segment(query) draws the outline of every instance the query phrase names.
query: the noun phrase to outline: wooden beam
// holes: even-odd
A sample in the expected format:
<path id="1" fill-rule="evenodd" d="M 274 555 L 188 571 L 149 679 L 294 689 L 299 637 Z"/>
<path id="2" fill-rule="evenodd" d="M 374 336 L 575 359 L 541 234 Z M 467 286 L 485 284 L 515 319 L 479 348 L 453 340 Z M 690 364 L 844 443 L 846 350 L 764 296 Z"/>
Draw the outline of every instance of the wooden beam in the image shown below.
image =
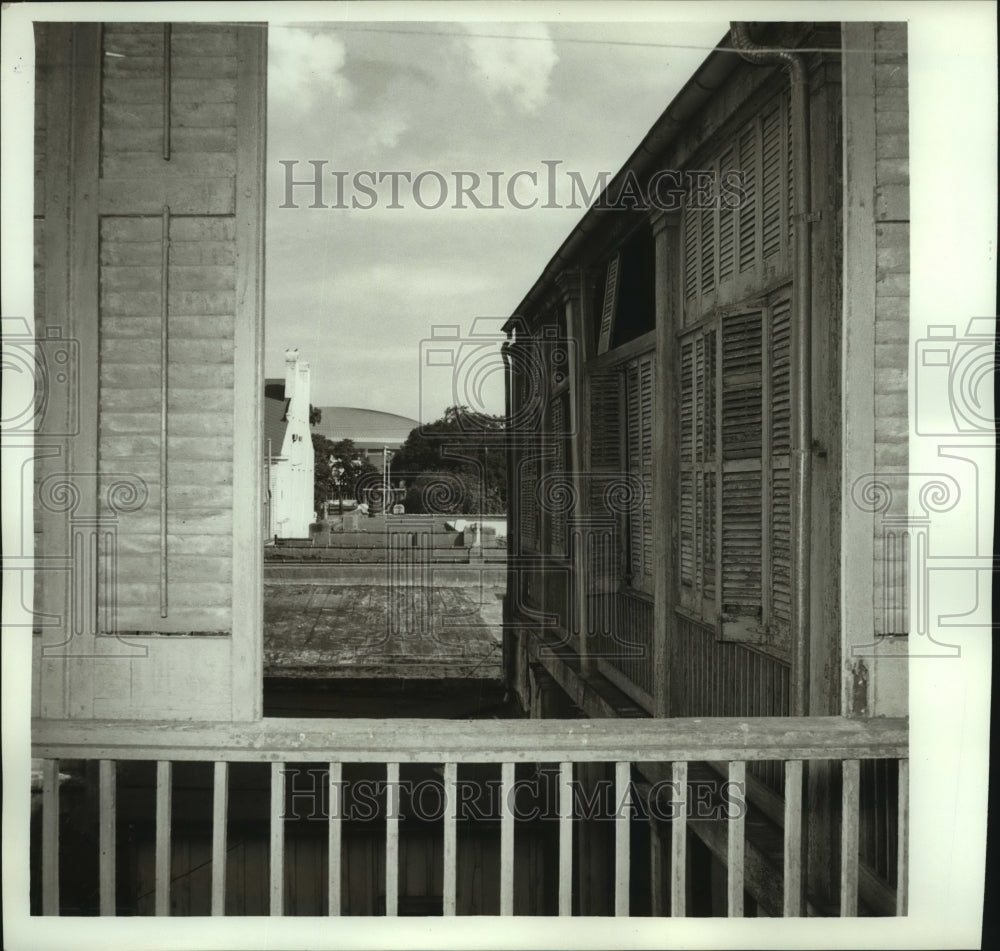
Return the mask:
<path id="1" fill-rule="evenodd" d="M 859 815 L 860 764 L 856 758 L 843 761 L 841 840 L 840 917 L 855 917 L 858 912 Z"/>
<path id="2" fill-rule="evenodd" d="M 305 762 L 329 762 L 331 751 L 352 762 L 504 763 L 516 758 L 534 762 L 670 762 L 747 760 L 902 758 L 907 757 L 907 719 L 901 718 L 850 719 L 837 717 L 764 717 L 760 718 L 710 718 L 570 720 L 485 720 L 268 718 L 247 722 L 122 721 L 118 720 L 33 720 L 33 756 L 40 758 L 141 760 L 153 758 L 175 760 L 273 762 L 276 757 Z"/>
<path id="3" fill-rule="evenodd" d="M 456 912 L 457 878 L 457 766 L 453 761 L 444 765 L 444 799 L 445 805 L 443 847 L 443 916 L 454 916 Z"/>
<path id="4" fill-rule="evenodd" d="M 560 764 L 559 797 L 559 916 L 572 916 L 573 846 L 573 763 L 564 761 Z"/>
<path id="5" fill-rule="evenodd" d="M 227 845 L 228 795 L 228 763 L 216 761 L 214 765 L 213 792 L 211 915 L 220 916 L 225 914 Z"/>
<path id="6" fill-rule="evenodd" d="M 158 760 L 157 765 L 156 782 L 155 832 L 155 916 L 170 916 L 171 860 L 172 856 L 171 841 L 172 773 L 171 762 L 167 760 Z"/>
<path id="7" fill-rule="evenodd" d="M 387 771 L 386 809 L 385 904 L 385 916 L 394 917 L 398 915 L 399 835 L 399 819 L 400 799 L 399 776 L 400 770 L 398 762 L 389 762 L 386 767 Z"/>
<path id="8" fill-rule="evenodd" d="M 284 830 L 285 782 L 282 762 L 272 762 L 270 776 L 270 810 L 269 915 L 281 917 L 284 913 L 283 907 L 284 891 Z"/>
<path id="9" fill-rule="evenodd" d="M 746 799 L 746 764 L 742 761 L 730 761 L 728 772 L 728 778 L 731 792 L 734 787 L 740 791 L 741 801 L 736 815 L 729 815 L 727 826 L 728 843 L 727 854 L 727 908 L 729 917 L 743 917 L 744 901 L 745 814 L 748 807 Z"/>
<path id="10" fill-rule="evenodd" d="M 59 760 L 47 759 L 43 761 L 42 792 L 42 904 L 43 914 L 49 916 L 59 915 L 60 910 L 59 881 L 59 821 L 60 817 L 59 792 Z"/>
<path id="11" fill-rule="evenodd" d="M 263 604 L 262 449 L 264 268 L 264 213 L 267 30 L 256 24 L 238 28 L 236 211 L 236 285 L 234 347 L 233 479 L 232 674 L 232 715 L 234 720 L 255 720 L 263 714 Z"/>
<path id="12" fill-rule="evenodd" d="M 501 833 L 500 856 L 500 915 L 505 916 L 513 915 L 514 841 L 514 790 L 515 762 L 504 761 L 501 768 Z"/>
<path id="13" fill-rule="evenodd" d="M 116 765 L 114 760 L 100 760 L 99 767 L 99 891 L 100 915 L 113 917 L 116 913 Z"/>
<path id="14" fill-rule="evenodd" d="M 616 799 L 615 832 L 615 916 L 627 917 L 629 913 L 630 856 L 631 782 L 631 763 L 619 761 L 616 765 Z"/>
<path id="15" fill-rule="evenodd" d="M 790 761 L 785 763 L 785 794 L 783 872 L 784 891 L 783 906 L 784 917 L 797 917 L 802 915 L 803 882 L 802 825 L 802 809 L 803 765 L 802 761 Z"/>
<path id="16" fill-rule="evenodd" d="M 342 912 L 341 904 L 342 886 L 342 815 L 343 811 L 342 764 L 337 761 L 329 763 L 328 784 L 328 876 L 327 880 L 328 900 L 328 916 L 339 916 Z"/>
<path id="17" fill-rule="evenodd" d="M 672 765 L 672 781 L 674 788 L 674 801 L 677 811 L 672 817 L 671 828 L 671 862 L 670 875 L 671 917 L 686 917 L 686 871 L 687 799 L 687 761 L 675 761 Z"/>

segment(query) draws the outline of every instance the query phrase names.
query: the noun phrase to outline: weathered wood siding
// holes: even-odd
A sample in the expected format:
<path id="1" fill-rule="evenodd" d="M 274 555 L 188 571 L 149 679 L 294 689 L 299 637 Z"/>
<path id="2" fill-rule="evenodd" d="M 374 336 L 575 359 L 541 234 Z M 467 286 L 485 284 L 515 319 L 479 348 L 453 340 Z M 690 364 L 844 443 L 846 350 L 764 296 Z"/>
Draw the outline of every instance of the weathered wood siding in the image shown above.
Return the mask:
<path id="1" fill-rule="evenodd" d="M 844 111 L 845 148 L 843 361 L 851 382 L 844 395 L 844 472 L 842 520 L 842 712 L 855 715 L 899 715 L 907 710 L 906 638 L 909 628 L 909 531 L 907 526 L 909 321 L 908 105 L 906 27 L 904 23 L 845 24 Z"/>

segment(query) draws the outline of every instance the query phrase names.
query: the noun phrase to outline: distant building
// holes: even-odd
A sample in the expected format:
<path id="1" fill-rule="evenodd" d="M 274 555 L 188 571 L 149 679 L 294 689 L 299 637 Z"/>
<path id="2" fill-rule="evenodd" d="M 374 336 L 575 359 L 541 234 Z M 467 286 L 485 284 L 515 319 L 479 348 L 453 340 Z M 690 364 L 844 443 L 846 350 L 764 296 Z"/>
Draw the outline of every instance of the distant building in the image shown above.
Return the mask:
<path id="1" fill-rule="evenodd" d="M 308 363 L 300 362 L 296 350 L 285 350 L 285 379 L 265 379 L 264 442 L 267 494 L 267 536 L 283 538 L 308 537 L 310 523 L 313 519 L 314 456 L 309 423 L 310 399 L 310 372 Z"/>
<path id="2" fill-rule="evenodd" d="M 387 448 L 391 453 L 400 448 L 412 430 L 420 425 L 417 420 L 396 414 L 361 408 L 337 406 L 325 406 L 320 408 L 322 413 L 321 421 L 312 428 L 314 432 L 336 442 L 346 439 L 351 439 L 362 455 L 375 468 L 381 470 L 384 463 L 384 453 Z"/>

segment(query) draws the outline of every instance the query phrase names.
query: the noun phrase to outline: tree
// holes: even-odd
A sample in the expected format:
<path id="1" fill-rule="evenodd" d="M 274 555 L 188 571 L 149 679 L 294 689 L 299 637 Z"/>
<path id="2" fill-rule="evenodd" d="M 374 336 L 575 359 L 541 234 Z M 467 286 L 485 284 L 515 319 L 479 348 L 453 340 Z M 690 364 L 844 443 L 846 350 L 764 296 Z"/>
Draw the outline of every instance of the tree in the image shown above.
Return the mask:
<path id="1" fill-rule="evenodd" d="M 322 417 L 322 409 L 311 404 L 310 403 L 309 416 L 309 425 L 312 426 L 318 425 L 321 421 Z"/>
<path id="2" fill-rule="evenodd" d="M 406 478 L 409 485 L 404 503 L 408 512 L 453 512 L 457 514 L 500 514 L 506 511 L 506 479 L 505 426 L 503 417 L 475 412 L 464 406 L 447 407 L 441 419 L 412 430 L 392 461 L 393 478 Z"/>
<path id="3" fill-rule="evenodd" d="M 311 433 L 314 451 L 314 506 L 318 514 L 323 512 L 326 502 L 341 499 L 356 499 L 356 489 L 359 482 L 377 471 L 364 457 L 350 438 L 335 442 L 317 433 Z M 338 479 L 337 469 L 341 470 Z"/>

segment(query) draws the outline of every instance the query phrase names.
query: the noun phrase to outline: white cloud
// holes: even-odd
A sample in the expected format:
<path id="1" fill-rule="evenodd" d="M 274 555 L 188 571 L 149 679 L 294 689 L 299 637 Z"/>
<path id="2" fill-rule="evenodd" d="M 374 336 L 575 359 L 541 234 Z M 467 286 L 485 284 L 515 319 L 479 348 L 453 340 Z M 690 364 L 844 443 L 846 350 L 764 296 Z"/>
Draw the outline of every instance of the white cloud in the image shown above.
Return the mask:
<path id="1" fill-rule="evenodd" d="M 269 31 L 269 57 L 268 76 L 270 108 L 278 111 L 290 110 L 303 111 L 309 108 L 315 97 L 333 95 L 340 99 L 350 99 L 352 92 L 350 84 L 342 72 L 346 59 L 345 41 L 327 31 L 273 24 Z"/>
<path id="2" fill-rule="evenodd" d="M 473 23 L 463 25 L 470 34 L 464 41 L 478 79 L 491 95 L 508 96 L 519 109 L 528 114 L 535 111 L 546 101 L 551 73 L 559 59 L 546 23 L 513 23 L 495 24 Z"/>

